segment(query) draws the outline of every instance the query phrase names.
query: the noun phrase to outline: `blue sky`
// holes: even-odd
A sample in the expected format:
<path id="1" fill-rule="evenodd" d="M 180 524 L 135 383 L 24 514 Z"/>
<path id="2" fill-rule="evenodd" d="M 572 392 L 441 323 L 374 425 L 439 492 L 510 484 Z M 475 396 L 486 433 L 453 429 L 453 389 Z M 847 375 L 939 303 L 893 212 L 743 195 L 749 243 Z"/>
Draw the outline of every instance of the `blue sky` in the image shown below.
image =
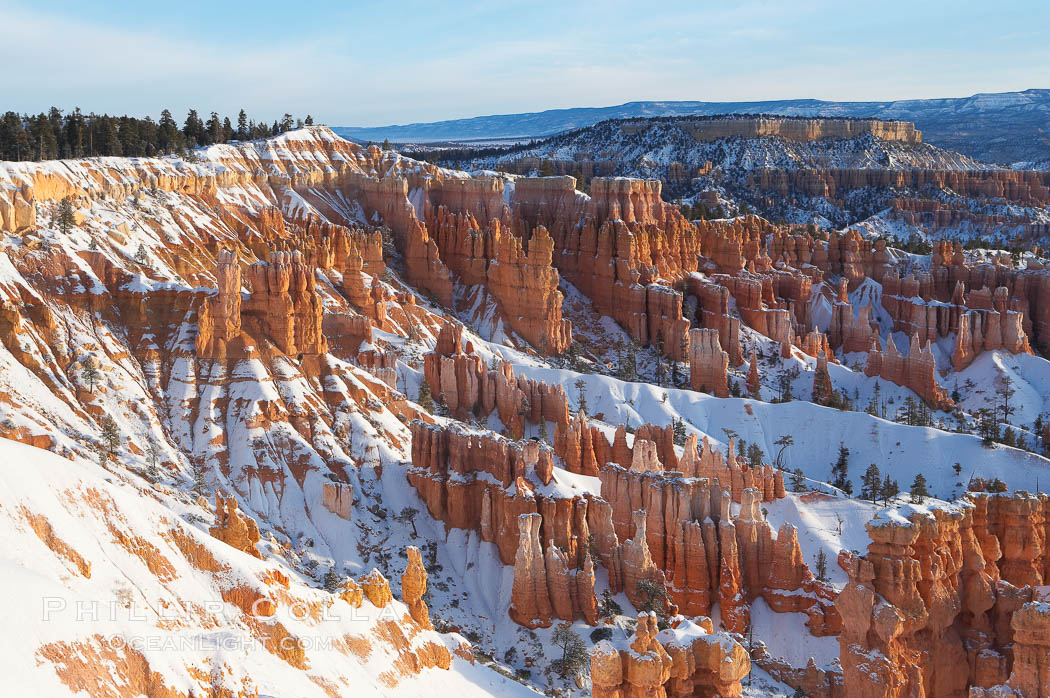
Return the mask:
<path id="1" fill-rule="evenodd" d="M 547 0 L 332 2 L 185 0 L 181 2 L 15 2 L 0 0 L 0 65 L 4 65 L 0 110 L 39 111 L 53 105 L 65 108 L 154 115 L 167 106 L 180 118 L 188 106 L 234 115 L 241 107 L 269 121 L 287 110 L 332 125 L 382 125 L 579 106 L 606 106 L 630 101 L 690 99 L 714 101 L 804 98 L 871 100 L 958 96 L 1050 86 L 1050 1 L 948 2 L 935 1 L 825 2 L 674 2 Z"/>

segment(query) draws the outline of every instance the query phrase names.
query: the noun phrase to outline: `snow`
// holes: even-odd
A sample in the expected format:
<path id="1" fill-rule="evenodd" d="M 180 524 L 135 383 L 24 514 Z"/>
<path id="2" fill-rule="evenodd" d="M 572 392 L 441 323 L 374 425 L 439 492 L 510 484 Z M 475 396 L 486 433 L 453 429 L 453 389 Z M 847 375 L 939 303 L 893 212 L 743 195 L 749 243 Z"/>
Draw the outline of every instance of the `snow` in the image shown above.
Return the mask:
<path id="1" fill-rule="evenodd" d="M 749 443 L 758 443 L 768 456 L 777 452 L 776 440 L 787 433 L 795 436 L 795 443 L 786 451 L 786 468 L 801 468 L 808 477 L 825 482 L 831 479 L 831 466 L 836 459 L 840 442 L 851 449 L 851 478 L 857 481 L 868 463 L 877 462 L 882 471 L 907 486 L 917 472 L 925 473 L 933 493 L 950 493 L 959 481 L 951 466 L 957 461 L 973 468 L 978 476 L 1004 479 L 1014 487 L 1035 491 L 1036 479 L 1042 476 L 1042 483 L 1050 483 L 1050 463 L 1038 455 L 1010 448 L 986 449 L 976 436 L 900 424 L 859 412 L 845 412 L 799 400 L 779 405 L 742 398 L 721 399 L 693 391 L 625 381 L 603 375 L 579 373 L 523 363 L 515 366 L 517 374 L 563 386 L 572 405 L 578 404 L 580 392 L 575 381 L 582 380 L 590 414 L 610 424 L 624 423 L 636 427 L 649 422 L 663 427 L 680 417 L 688 429 L 724 448 L 727 442 L 724 430 L 732 430 Z M 829 364 L 833 383 L 838 389 L 846 378 L 845 370 Z"/>
<path id="2" fill-rule="evenodd" d="M 878 510 L 878 506 L 862 500 L 828 495 L 816 492 L 801 495 L 790 491 L 785 498 L 762 505 L 768 511 L 767 518 L 773 528 L 777 530 L 786 522 L 795 526 L 803 556 L 811 570 L 815 570 L 818 553 L 823 550 L 826 556 L 828 581 L 834 586 L 841 589 L 847 581 L 847 574 L 835 563 L 840 550 L 866 551 L 869 539 L 865 526 Z"/>
<path id="3" fill-rule="evenodd" d="M 751 619 L 754 626 L 754 635 L 765 643 L 771 657 L 783 659 L 793 667 L 805 667 L 810 658 L 814 659 L 816 666 L 821 668 L 829 667 L 839 660 L 839 644 L 837 636 L 815 637 L 811 635 L 805 624 L 806 616 L 800 613 L 778 613 L 772 610 L 762 598 L 758 598 L 751 605 Z"/>
<path id="4" fill-rule="evenodd" d="M 366 602 L 358 612 L 338 601 L 317 625 L 281 602 L 276 619 L 304 642 L 310 670 L 298 670 L 264 649 L 243 624 L 240 611 L 221 600 L 221 589 L 240 584 L 258 585 L 268 570 L 282 570 L 292 582 L 287 593 L 305 603 L 315 603 L 327 594 L 309 586 L 276 555 L 261 562 L 218 542 L 191 522 L 196 507 L 177 493 L 151 489 L 138 478 L 101 473 L 94 464 L 64 459 L 46 451 L 0 439 L 0 526 L 6 543 L 0 559 L 0 592 L 6 600 L 3 617 L 9 627 L 32 628 L 32 641 L 10 642 L 0 661 L 8 694 L 72 695 L 58 679 L 53 665 L 34 654 L 43 646 L 60 642 L 88 642 L 93 635 L 119 638 L 109 646 L 134 648 L 142 653 L 168 686 L 185 692 L 197 685 L 188 667 L 212 665 L 225 668 L 227 685 L 251 685 L 263 695 L 327 696 L 311 677 L 340 677 L 360 686 L 379 687 L 379 674 L 388 669 L 392 658 L 381 642 L 373 638 L 371 655 L 366 662 L 341 652 L 333 641 L 345 635 L 368 636 L 377 620 L 399 618 L 406 610 L 398 601 L 383 611 Z M 398 684 L 388 695 L 421 696 L 440 690 L 467 696 L 533 694 L 528 689 L 484 668 L 456 659 L 450 671 L 431 669 Z M 89 578 L 79 573 L 68 557 L 54 551 L 27 526 L 27 515 L 45 518 L 55 536 L 91 564 Z M 175 544 L 174 531 L 199 543 L 229 569 L 219 577 L 197 568 Z M 135 551 L 147 551 L 150 559 L 168 565 L 169 572 L 155 573 Z M 134 547 L 123 547 L 114 532 L 135 537 Z M 422 634 L 441 643 L 442 637 L 428 631 Z M 206 619 L 196 609 L 208 611 Z"/>

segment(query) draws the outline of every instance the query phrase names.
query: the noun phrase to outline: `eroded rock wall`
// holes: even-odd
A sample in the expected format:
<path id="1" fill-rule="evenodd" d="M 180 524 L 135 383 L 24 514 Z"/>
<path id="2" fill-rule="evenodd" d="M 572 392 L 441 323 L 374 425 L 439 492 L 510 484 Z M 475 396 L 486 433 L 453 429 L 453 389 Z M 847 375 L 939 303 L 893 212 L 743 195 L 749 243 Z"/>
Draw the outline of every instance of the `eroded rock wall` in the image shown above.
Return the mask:
<path id="1" fill-rule="evenodd" d="M 1020 492 L 1010 495 L 972 495 L 970 504 L 881 514 L 867 526 L 871 541 L 866 555 L 844 557 L 850 581 L 834 603 L 842 617 L 841 659 L 847 696 L 962 696 L 971 688 L 986 688 L 1005 683 L 1012 672 L 1025 676 L 1032 666 L 1024 642 L 1041 642 L 1024 630 L 1029 612 L 1014 620 L 1033 596 L 1032 584 L 1041 584 L 1046 570 L 1045 517 L 1048 498 Z M 1043 670 L 1038 660 L 1034 664 L 1036 674 Z"/>

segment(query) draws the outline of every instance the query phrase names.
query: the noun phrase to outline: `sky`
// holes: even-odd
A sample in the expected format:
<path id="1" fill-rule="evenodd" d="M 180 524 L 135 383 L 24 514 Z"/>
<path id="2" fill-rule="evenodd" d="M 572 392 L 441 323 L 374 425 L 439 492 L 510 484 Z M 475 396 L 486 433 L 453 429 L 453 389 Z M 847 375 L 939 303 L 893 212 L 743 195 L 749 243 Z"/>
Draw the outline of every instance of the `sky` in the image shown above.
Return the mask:
<path id="1" fill-rule="evenodd" d="M 243 107 L 254 118 L 270 121 L 287 112 L 337 126 L 374 126 L 584 106 L 606 106 L 641 100 L 727 101 L 810 98 L 858 101 L 945 97 L 1050 87 L 1050 1 L 884 0 L 877 2 L 784 0 L 772 2 L 530 0 L 446 1 L 385 0 L 380 2 L 184 0 L 180 2 L 51 0 L 47 3 L 0 0 L 0 65 L 4 65 L 0 111 L 39 112 L 53 105 L 65 109 L 154 116 L 167 107 L 181 120 L 187 108 L 233 116 Z"/>

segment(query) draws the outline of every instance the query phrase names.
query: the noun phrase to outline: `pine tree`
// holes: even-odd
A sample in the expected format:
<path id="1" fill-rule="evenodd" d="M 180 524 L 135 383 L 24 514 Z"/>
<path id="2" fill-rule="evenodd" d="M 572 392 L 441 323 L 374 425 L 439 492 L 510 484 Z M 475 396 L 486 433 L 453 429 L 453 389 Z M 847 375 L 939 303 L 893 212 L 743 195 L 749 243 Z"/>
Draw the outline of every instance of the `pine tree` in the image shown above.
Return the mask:
<path id="1" fill-rule="evenodd" d="M 820 549 L 816 557 L 816 580 L 823 582 L 827 581 L 827 557 L 826 552 L 822 549 Z"/>
<path id="2" fill-rule="evenodd" d="M 599 614 L 604 618 L 623 614 L 623 609 L 615 600 L 609 590 L 605 589 L 602 593 L 599 603 Z"/>
<path id="3" fill-rule="evenodd" d="M 118 119 L 114 119 L 113 122 L 117 130 L 117 138 L 120 144 L 122 154 L 133 157 L 140 156 L 145 154 L 145 147 L 140 130 L 140 125 L 145 127 L 145 122 L 128 116 L 123 116 Z"/>
<path id="4" fill-rule="evenodd" d="M 827 373 L 821 372 L 816 372 L 814 376 L 814 381 L 812 391 L 813 401 L 818 403 L 828 402 L 828 398 L 832 392 L 832 386 L 830 381 L 830 377 Z"/>
<path id="5" fill-rule="evenodd" d="M 22 119 L 17 113 L 8 111 L 0 121 L 0 159 L 4 160 L 17 161 L 31 159 L 33 155 L 33 150 Z"/>
<path id="6" fill-rule="evenodd" d="M 92 121 L 92 126 L 98 121 L 98 136 L 95 141 L 96 150 L 98 155 L 105 156 L 120 156 L 124 154 L 117 123 L 117 119 L 104 115 L 101 117 Z"/>
<path id="7" fill-rule="evenodd" d="M 1001 441 L 1004 445 L 1012 447 L 1017 445 L 1016 435 L 1012 427 L 1007 426 L 1002 433 Z"/>
<path id="8" fill-rule="evenodd" d="M 804 473 L 801 468 L 796 468 L 793 472 L 791 479 L 791 483 L 792 491 L 798 493 L 804 492 L 806 489 Z"/>
<path id="9" fill-rule="evenodd" d="M 432 413 L 434 412 L 435 406 L 433 398 L 428 384 L 424 380 L 421 381 L 417 399 L 417 403 L 426 411 Z"/>
<path id="10" fill-rule="evenodd" d="M 239 140 L 248 140 L 249 136 L 247 115 L 244 109 L 241 109 L 238 114 L 237 129 L 236 135 Z"/>
<path id="11" fill-rule="evenodd" d="M 133 260 L 139 265 L 149 267 L 149 259 L 147 251 L 143 243 L 140 243 Z"/>
<path id="12" fill-rule="evenodd" d="M 161 473 L 158 467 L 158 462 L 162 454 L 162 452 L 157 442 L 145 435 L 145 448 L 144 453 L 148 460 L 149 464 L 146 475 L 148 479 L 155 482 L 161 478 Z"/>
<path id="13" fill-rule="evenodd" d="M 58 156 L 58 144 L 51 120 L 45 112 L 27 119 L 28 131 L 28 139 L 34 151 L 34 159 L 38 161 L 54 159 Z"/>
<path id="14" fill-rule="evenodd" d="M 81 371 L 81 377 L 88 385 L 88 389 L 89 393 L 93 393 L 95 385 L 100 381 L 101 375 L 92 357 L 87 357 L 83 363 L 83 367 Z"/>
<path id="15" fill-rule="evenodd" d="M 675 444 L 681 445 L 685 443 L 687 432 L 685 426 L 684 420 L 680 418 L 675 418 L 672 422 L 673 439 Z"/>
<path id="16" fill-rule="evenodd" d="M 207 489 L 205 469 L 202 464 L 197 464 L 194 469 L 194 480 L 193 491 L 200 496 L 205 496 Z"/>
<path id="17" fill-rule="evenodd" d="M 637 376 L 637 346 L 633 340 L 629 339 L 626 344 L 621 345 L 618 361 L 617 370 L 617 377 L 625 381 L 633 381 Z"/>
<path id="18" fill-rule="evenodd" d="M 1008 490 L 1006 483 L 996 476 L 986 487 L 986 491 L 994 493 L 1002 493 Z"/>
<path id="19" fill-rule="evenodd" d="M 761 468 L 765 456 L 764 452 L 758 444 L 753 442 L 747 447 L 747 459 L 751 467 L 755 469 Z"/>
<path id="20" fill-rule="evenodd" d="M 636 590 L 637 594 L 643 597 L 639 610 L 646 612 L 652 612 L 661 615 L 665 612 L 667 595 L 665 586 L 659 579 L 649 578 L 644 578 L 637 583 Z"/>
<path id="21" fill-rule="evenodd" d="M 325 590 L 329 593 L 334 594 L 338 592 L 341 585 L 340 575 L 335 572 L 334 568 L 329 568 L 326 572 L 323 578 L 323 585 Z"/>
<path id="22" fill-rule="evenodd" d="M 570 675 L 575 675 L 583 668 L 589 657 L 584 641 L 573 631 L 571 622 L 563 622 L 556 627 L 551 637 L 553 645 L 561 650 L 562 654 L 559 664 L 559 674 L 562 679 Z"/>
<path id="23" fill-rule="evenodd" d="M 75 224 L 75 217 L 72 202 L 69 197 L 64 197 L 59 203 L 54 216 L 54 226 L 64 235 L 68 235 Z"/>
<path id="24" fill-rule="evenodd" d="M 411 507 L 405 507 L 394 517 L 397 521 L 411 525 L 413 537 L 418 537 L 418 534 L 415 523 L 415 518 L 419 513 L 418 509 Z"/>
<path id="25" fill-rule="evenodd" d="M 978 421 L 978 432 L 982 439 L 983 445 L 991 447 L 1000 437 L 999 424 L 996 417 L 997 411 L 990 410 L 982 408 L 977 411 Z"/>
<path id="26" fill-rule="evenodd" d="M 841 441 L 838 458 L 831 470 L 832 476 L 832 485 L 839 489 L 845 490 L 848 482 L 848 462 L 850 451 Z"/>
<path id="27" fill-rule="evenodd" d="M 206 125 L 206 143 L 213 144 L 222 142 L 223 138 L 223 133 L 222 124 L 216 112 L 211 112 L 209 119 Z"/>
<path id="28" fill-rule="evenodd" d="M 195 109 L 189 109 L 183 128 L 183 134 L 185 138 L 186 147 L 191 148 L 206 144 L 206 136 L 204 123 Z"/>
<path id="29" fill-rule="evenodd" d="M 68 148 L 68 143 L 66 142 L 65 121 L 62 111 L 56 107 L 52 107 L 49 111 L 48 116 L 56 142 L 56 153 L 55 158 L 69 158 Z"/>
<path id="30" fill-rule="evenodd" d="M 783 458 L 786 449 L 793 445 L 793 435 L 787 434 L 778 438 L 774 443 L 775 445 L 780 447 L 775 458 L 774 464 L 777 468 L 782 470 L 785 469 Z"/>
<path id="31" fill-rule="evenodd" d="M 780 394 L 780 402 L 789 402 L 793 400 L 793 394 L 792 389 L 793 377 L 791 373 L 785 370 L 778 375 L 778 386 Z"/>
<path id="32" fill-rule="evenodd" d="M 875 503 L 879 497 L 881 490 L 881 475 L 877 464 L 871 463 L 866 470 L 862 478 L 861 496 Z"/>
<path id="33" fill-rule="evenodd" d="M 926 498 L 930 496 L 927 487 L 927 482 L 924 476 L 920 473 L 915 476 L 910 490 L 911 502 L 917 504 L 922 504 Z"/>
<path id="34" fill-rule="evenodd" d="M 80 158 L 85 154 L 85 120 L 79 108 L 76 108 L 73 113 L 66 118 L 65 127 L 65 137 L 67 152 L 67 157 Z"/>
<path id="35" fill-rule="evenodd" d="M 184 137 L 179 131 L 176 123 L 169 110 L 164 109 L 161 113 L 157 131 L 157 150 L 162 153 L 171 153 L 181 150 Z"/>
<path id="36" fill-rule="evenodd" d="M 890 501 L 898 495 L 900 491 L 899 485 L 896 480 L 891 480 L 890 476 L 887 472 L 881 486 L 881 496 L 884 505 L 888 505 Z"/>
<path id="37" fill-rule="evenodd" d="M 142 155 L 153 157 L 161 154 L 157 145 L 159 127 L 157 123 L 147 116 L 142 120 L 137 122 L 139 148 Z"/>
<path id="38" fill-rule="evenodd" d="M 1001 401 L 999 408 L 1002 413 L 1002 422 L 1008 422 L 1010 418 L 1015 412 L 1015 408 L 1010 406 L 1010 400 L 1017 391 L 1013 388 L 1013 379 L 1008 375 L 1003 375 L 999 378 L 996 394 Z"/>
<path id="39" fill-rule="evenodd" d="M 101 442 L 108 455 L 115 453 L 120 444 L 120 435 L 116 424 L 110 415 L 105 415 L 101 421 Z"/>

